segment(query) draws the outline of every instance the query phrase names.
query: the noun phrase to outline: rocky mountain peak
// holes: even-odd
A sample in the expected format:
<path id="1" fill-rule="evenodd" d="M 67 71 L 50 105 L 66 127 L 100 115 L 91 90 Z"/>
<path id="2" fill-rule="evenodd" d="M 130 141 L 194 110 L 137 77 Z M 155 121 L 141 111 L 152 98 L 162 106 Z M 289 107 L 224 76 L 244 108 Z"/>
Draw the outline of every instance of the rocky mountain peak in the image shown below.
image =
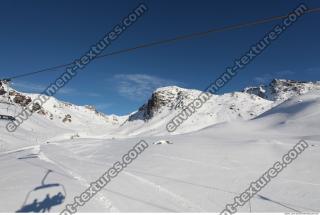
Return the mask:
<path id="1" fill-rule="evenodd" d="M 166 87 L 159 88 L 153 92 L 150 98 L 144 105 L 140 107 L 138 111 L 130 116 L 129 117 L 129 121 L 138 120 L 136 119 L 144 120 L 148 120 L 152 118 L 156 113 L 160 112 L 164 109 L 172 110 L 180 108 L 184 105 L 189 101 L 196 98 L 196 96 L 200 94 L 200 91 L 186 89 L 175 86 L 170 86 Z"/>

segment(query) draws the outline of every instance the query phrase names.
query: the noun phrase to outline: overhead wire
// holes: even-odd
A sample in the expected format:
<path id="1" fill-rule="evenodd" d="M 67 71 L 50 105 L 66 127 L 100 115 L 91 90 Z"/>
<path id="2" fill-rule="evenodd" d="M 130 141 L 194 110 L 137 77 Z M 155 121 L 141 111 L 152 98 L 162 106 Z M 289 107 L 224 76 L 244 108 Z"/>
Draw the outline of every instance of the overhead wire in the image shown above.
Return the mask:
<path id="1" fill-rule="evenodd" d="M 219 33 L 253 26 L 260 25 L 268 23 L 288 17 L 287 13 L 286 15 L 275 16 L 271 17 L 243 23 L 230 25 L 218 28 L 213 28 L 206 31 L 196 32 L 188 34 L 180 35 L 173 37 L 174 38 L 165 39 L 148 43 L 141 44 L 134 47 L 123 49 L 116 51 L 104 54 L 97 56 L 94 60 L 130 52 L 141 49 L 148 48 L 155 46 L 172 43 L 179 41 L 191 39 L 196 37 L 205 36 L 209 34 L 215 33 Z M 46 68 L 36 71 L 22 74 L 2 79 L 3 80 L 11 80 L 38 74 L 55 70 L 67 67 L 73 64 L 72 62 Z M 311 13 L 320 12 L 320 7 L 306 10 L 304 13 Z"/>

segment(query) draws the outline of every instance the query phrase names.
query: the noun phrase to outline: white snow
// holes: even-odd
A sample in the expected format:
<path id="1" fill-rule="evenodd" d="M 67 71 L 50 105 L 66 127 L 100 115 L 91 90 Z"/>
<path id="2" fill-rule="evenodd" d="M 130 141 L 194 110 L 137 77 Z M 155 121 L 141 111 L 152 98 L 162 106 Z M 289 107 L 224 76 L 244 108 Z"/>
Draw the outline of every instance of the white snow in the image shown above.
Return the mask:
<path id="1" fill-rule="evenodd" d="M 301 139 L 306 140 L 310 146 L 303 154 L 282 172 L 251 201 L 252 212 L 320 212 L 320 143 L 320 91 L 312 90 L 305 95 L 295 96 L 274 108 L 275 103 L 247 93 L 236 93 L 213 97 L 200 112 L 186 122 L 174 136 L 165 132 L 165 124 L 178 110 L 165 108 L 147 123 L 140 120 L 129 122 L 120 127 L 126 118 L 109 119 L 109 116 L 102 116 L 87 108 L 64 103 L 52 98 L 46 105 L 45 109 L 54 115 L 53 121 L 40 114 L 35 114 L 14 133 L 10 133 L 5 130 L 5 121 L 0 121 L 0 172 L 0 212 L 14 212 L 20 210 L 24 201 L 31 203 L 36 199 L 40 201 L 46 198 L 46 194 L 52 196 L 66 189 L 65 203 L 51 207 L 51 212 L 60 212 L 67 203 L 71 203 L 74 197 L 82 192 L 135 145 L 143 138 L 150 146 L 143 154 L 122 172 L 84 207 L 79 212 L 220 212 L 226 204 L 232 202 L 234 197 L 245 190 L 251 182 L 257 179 Z M 50 189 L 46 189 L 36 192 L 35 188 L 41 186 L 41 181 L 48 170 L 52 170 L 44 183 L 49 184 L 60 184 Z M 72 123 L 63 123 L 59 117 L 68 114 L 72 115 Z M 173 144 L 165 146 L 151 144 L 157 142 L 165 142 L 169 140 Z M 249 204 L 241 208 L 239 212 L 249 212 Z M 26 199 L 30 190 L 32 194 Z M 77 138 L 70 137 L 78 134 Z"/>

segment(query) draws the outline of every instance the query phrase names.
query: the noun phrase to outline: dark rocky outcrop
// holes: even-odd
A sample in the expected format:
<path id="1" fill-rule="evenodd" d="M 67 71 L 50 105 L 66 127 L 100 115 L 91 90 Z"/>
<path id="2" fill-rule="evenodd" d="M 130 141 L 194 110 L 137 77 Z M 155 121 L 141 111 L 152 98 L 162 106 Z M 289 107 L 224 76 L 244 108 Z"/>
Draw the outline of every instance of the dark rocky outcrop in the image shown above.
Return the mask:
<path id="1" fill-rule="evenodd" d="M 142 106 L 134 114 L 130 115 L 128 121 L 141 120 L 146 121 L 154 117 L 156 113 L 160 113 L 163 109 L 163 108 L 167 108 L 169 110 L 178 109 L 182 109 L 183 106 L 191 101 L 195 96 L 192 92 L 194 90 L 189 90 L 174 86 L 160 88 L 153 92 L 149 100 Z M 196 95 L 200 94 L 197 91 Z"/>
<path id="2" fill-rule="evenodd" d="M 12 96 L 14 96 L 13 98 L 13 102 L 22 106 L 23 107 L 27 106 L 28 105 L 32 102 L 32 99 L 30 97 L 23 95 L 19 93 L 16 93 Z"/>

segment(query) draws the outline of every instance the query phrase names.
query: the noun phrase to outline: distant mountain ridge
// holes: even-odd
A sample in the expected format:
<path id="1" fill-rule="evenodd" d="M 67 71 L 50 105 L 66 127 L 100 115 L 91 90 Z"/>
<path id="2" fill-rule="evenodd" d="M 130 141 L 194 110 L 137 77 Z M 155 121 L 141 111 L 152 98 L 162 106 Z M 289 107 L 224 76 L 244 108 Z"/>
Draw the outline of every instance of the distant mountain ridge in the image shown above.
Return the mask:
<path id="1" fill-rule="evenodd" d="M 114 115 L 107 115 L 101 112 L 97 111 L 95 107 L 90 105 L 80 106 L 76 105 L 66 102 L 61 101 L 53 97 L 49 97 L 51 98 L 41 107 L 38 103 L 32 103 L 35 101 L 39 94 L 31 93 L 24 93 L 8 87 L 5 83 L 0 81 L 0 101 L 8 100 L 7 96 L 9 91 L 9 99 L 15 107 L 10 108 L 12 109 L 15 108 L 13 115 L 15 114 L 17 115 L 24 107 L 30 106 L 33 114 L 39 115 L 43 117 L 57 125 L 64 124 L 69 127 L 75 127 L 80 125 L 84 126 L 89 123 L 102 124 L 119 125 L 122 121 L 123 117 L 118 116 Z M 6 106 L 3 103 L 2 106 Z"/>
<path id="2" fill-rule="evenodd" d="M 139 120 L 149 120 L 156 115 L 157 112 L 161 112 L 162 109 L 167 109 L 171 111 L 176 110 L 180 110 L 194 100 L 201 92 L 197 90 L 192 90 L 174 86 L 170 87 L 165 87 L 157 89 L 151 96 L 149 100 L 145 104 L 140 107 L 138 111 L 129 116 L 129 121 Z M 257 96 L 263 99 L 278 103 L 283 102 L 294 96 L 302 95 L 312 90 L 320 89 L 320 82 L 306 82 L 289 80 L 279 79 L 273 79 L 269 85 L 263 85 L 256 87 L 249 87 L 245 88 L 242 92 L 235 92 L 232 94 L 239 94 L 244 93 Z"/>
<path id="3" fill-rule="evenodd" d="M 320 89 L 320 82 L 307 82 L 290 80 L 280 79 L 273 79 L 270 84 L 266 85 L 262 85 L 257 87 L 249 87 L 244 89 L 243 92 L 256 95 L 264 99 L 270 100 L 279 103 L 283 102 L 290 98 L 294 96 L 302 95 L 312 90 L 316 90 Z"/>
<path id="4" fill-rule="evenodd" d="M 129 115 L 122 116 L 110 115 L 106 115 L 96 110 L 94 106 L 80 106 L 60 101 L 52 97 L 41 107 L 34 104 L 32 109 L 37 118 L 40 118 L 53 126 L 70 128 L 74 131 L 86 131 L 90 126 L 99 129 L 90 129 L 97 131 L 101 129 L 101 135 L 116 136 L 126 136 L 144 134 L 166 134 L 166 125 L 171 119 L 182 111 L 183 107 L 187 105 L 197 98 L 201 91 L 190 89 L 186 89 L 175 86 L 169 86 L 160 88 L 154 91 L 146 103 L 141 106 L 138 110 Z M 241 92 L 228 93 L 221 95 L 212 95 L 211 99 L 178 129 L 177 133 L 184 133 L 194 131 L 219 123 L 227 122 L 235 120 L 245 120 L 252 119 L 271 109 L 281 103 L 295 96 L 303 95 L 312 90 L 320 90 L 320 82 L 307 82 L 279 79 L 274 79 L 270 84 L 253 87 L 247 87 Z M 9 89 L 10 98 L 17 107 L 22 108 L 31 103 L 36 98 L 38 94 L 21 93 L 13 89 Z M 4 83 L 0 83 L 0 98 L 3 98 L 7 89 Z"/>

